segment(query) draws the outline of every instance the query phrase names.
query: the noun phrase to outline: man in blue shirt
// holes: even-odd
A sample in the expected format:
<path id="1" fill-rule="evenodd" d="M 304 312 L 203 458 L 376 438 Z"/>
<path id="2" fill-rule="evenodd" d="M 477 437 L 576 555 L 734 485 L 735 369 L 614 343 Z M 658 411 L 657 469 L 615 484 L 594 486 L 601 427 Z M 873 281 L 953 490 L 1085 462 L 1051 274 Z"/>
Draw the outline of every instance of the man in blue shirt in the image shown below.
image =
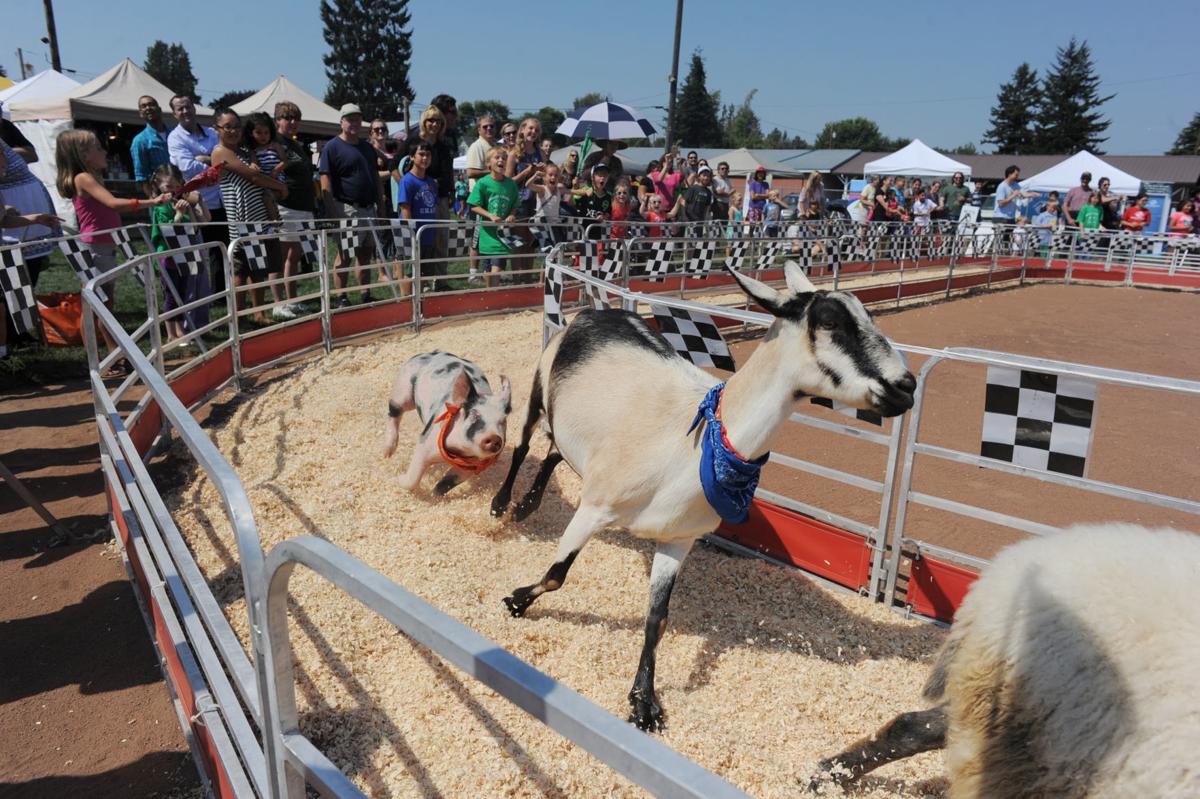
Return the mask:
<path id="1" fill-rule="evenodd" d="M 363 219 L 368 226 L 378 216 L 377 208 L 382 206 L 382 185 L 376 173 L 376 151 L 372 145 L 360 137 L 363 115 L 358 105 L 347 103 L 340 108 L 341 134 L 327 142 L 321 152 L 318 166 L 323 203 L 326 217 L 342 219 Z M 343 253 L 340 248 L 334 262 L 334 269 L 342 268 L 353 254 L 358 256 L 357 278 L 360 287 L 364 287 L 361 300 L 368 303 L 372 299 L 366 287 L 369 283 L 369 264 L 373 249 L 370 242 L 373 237 L 368 233 L 363 233 L 354 253 Z M 340 290 L 346 287 L 347 277 L 344 272 L 335 272 L 335 283 Z M 350 303 L 345 293 L 339 295 L 336 302 L 342 308 Z"/>
<path id="2" fill-rule="evenodd" d="M 132 139 L 131 150 L 135 180 L 141 184 L 150 179 L 157 168 L 169 162 L 169 156 L 167 138 L 167 129 L 164 123 L 161 108 L 157 100 L 153 96 L 145 95 L 138 99 L 138 114 L 147 123 L 145 129 Z"/>
<path id="3" fill-rule="evenodd" d="M 1006 168 L 1004 179 L 997 188 L 993 224 L 998 245 L 1008 241 L 1005 237 L 1010 236 L 1018 214 L 1018 200 L 1025 198 L 1033 198 L 1039 195 L 1032 192 L 1021 191 L 1018 186 L 1020 175 L 1020 170 L 1018 166 L 1012 165 Z"/>
<path id="4" fill-rule="evenodd" d="M 185 182 L 211 166 L 211 153 L 219 142 L 215 130 L 203 126 L 196 119 L 195 105 L 189 95 L 174 95 L 169 103 L 177 124 L 167 136 L 168 153 L 171 161 L 181 172 Z M 206 243 L 218 242 L 227 247 L 229 243 L 226 212 L 223 208 L 219 184 L 201 188 L 199 192 L 210 212 L 212 224 L 203 225 L 203 238 Z M 225 278 L 222 254 L 212 247 L 209 254 L 211 285 L 214 294 L 225 290 Z"/>

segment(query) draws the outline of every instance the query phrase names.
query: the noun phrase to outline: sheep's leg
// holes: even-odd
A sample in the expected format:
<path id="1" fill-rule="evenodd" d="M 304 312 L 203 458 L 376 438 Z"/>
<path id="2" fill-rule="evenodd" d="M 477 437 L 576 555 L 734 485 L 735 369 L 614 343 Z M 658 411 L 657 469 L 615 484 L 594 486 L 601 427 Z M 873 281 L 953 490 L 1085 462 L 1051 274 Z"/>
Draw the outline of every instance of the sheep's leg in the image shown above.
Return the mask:
<path id="1" fill-rule="evenodd" d="M 531 515 L 540 506 L 544 491 L 553 472 L 557 465 L 562 462 L 563 456 L 556 450 L 551 450 L 543 461 L 533 484 L 514 510 L 513 519 L 519 522 Z"/>
<path id="2" fill-rule="evenodd" d="M 815 792 L 830 780 L 844 786 L 882 765 L 926 751 L 944 748 L 946 744 L 947 721 L 944 704 L 930 709 L 900 714 L 872 735 L 857 742 L 844 752 L 822 761 L 819 765 L 820 774 L 811 780 L 809 790 Z"/>
<path id="3" fill-rule="evenodd" d="M 519 442 L 514 450 L 509 470 L 501 487 L 493 499 L 491 507 L 491 516 L 496 517 L 503 515 L 511 500 L 512 491 L 518 471 L 528 453 L 530 441 L 535 427 L 541 415 L 543 408 L 540 370 L 536 370 Z"/>
<path id="4" fill-rule="evenodd" d="M 628 697 L 631 707 L 631 712 L 628 720 L 644 731 L 662 731 L 664 724 L 663 711 L 657 700 L 654 688 L 656 660 L 656 650 L 666 626 L 670 596 L 680 567 L 691 548 L 693 541 L 680 542 L 661 542 L 656 549 L 651 570 L 649 610 L 646 621 L 644 642 L 634 683 Z"/>
<path id="5" fill-rule="evenodd" d="M 594 507 L 585 505 L 578 509 L 560 539 L 555 560 L 539 583 L 514 589 L 511 595 L 503 599 L 512 617 L 521 617 L 532 603 L 545 592 L 557 590 L 565 581 L 567 574 L 579 552 L 594 532 L 602 528 L 611 521 L 611 516 Z"/>

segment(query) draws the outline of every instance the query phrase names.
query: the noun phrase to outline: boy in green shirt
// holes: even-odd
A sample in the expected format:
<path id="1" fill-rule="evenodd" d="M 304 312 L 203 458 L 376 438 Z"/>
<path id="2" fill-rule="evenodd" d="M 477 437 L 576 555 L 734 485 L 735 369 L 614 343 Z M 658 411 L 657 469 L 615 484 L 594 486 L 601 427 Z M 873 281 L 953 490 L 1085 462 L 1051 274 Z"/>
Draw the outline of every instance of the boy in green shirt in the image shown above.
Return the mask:
<path id="1" fill-rule="evenodd" d="M 513 250 L 500 238 L 496 225 L 513 221 L 518 207 L 519 191 L 516 182 L 504 175 L 508 152 L 502 147 L 493 147 L 488 153 L 486 162 L 490 173 L 477 181 L 467 200 L 470 209 L 482 219 L 490 220 L 493 225 L 481 225 L 479 239 L 479 253 L 483 257 L 482 264 L 487 285 L 493 286 L 502 269 L 500 256 L 510 256 Z"/>
<path id="2" fill-rule="evenodd" d="M 1081 230 L 1094 230 L 1099 229 L 1102 216 L 1102 209 L 1100 203 L 1100 197 L 1097 192 L 1093 192 L 1088 199 L 1088 203 L 1080 209 L 1077 215 L 1077 221 Z"/>

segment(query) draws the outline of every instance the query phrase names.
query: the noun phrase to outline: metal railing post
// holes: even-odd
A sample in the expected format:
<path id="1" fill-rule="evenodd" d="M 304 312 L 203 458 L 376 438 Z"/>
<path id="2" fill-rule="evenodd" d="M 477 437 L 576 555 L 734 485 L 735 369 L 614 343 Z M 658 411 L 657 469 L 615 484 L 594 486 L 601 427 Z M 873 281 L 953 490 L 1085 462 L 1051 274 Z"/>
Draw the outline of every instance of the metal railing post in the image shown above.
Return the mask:
<path id="1" fill-rule="evenodd" d="M 412 282 L 413 298 L 413 326 L 414 332 L 420 332 L 423 313 L 422 305 L 424 290 L 422 282 L 422 261 L 423 249 L 420 244 L 420 236 L 414 233 L 413 260 L 412 270 L 413 274 Z"/>
<path id="2" fill-rule="evenodd" d="M 328 229 L 322 229 L 318 231 L 319 245 L 317 269 L 318 273 L 320 296 L 320 319 L 322 331 L 322 341 L 325 353 L 328 354 L 332 352 L 332 329 L 331 316 L 332 306 L 330 290 L 330 282 L 328 246 Z"/>
<path id="3" fill-rule="evenodd" d="M 238 306 L 236 291 L 234 284 L 233 250 L 238 243 L 236 240 L 228 245 L 228 249 L 220 248 L 223 260 L 222 266 L 225 277 L 225 289 L 227 302 L 229 334 L 231 345 L 231 354 L 233 373 L 233 384 L 236 391 L 240 393 L 242 389 L 243 368 L 241 358 L 239 322 L 237 310 Z"/>
<path id="4" fill-rule="evenodd" d="M 1066 270 L 1065 269 L 1064 280 L 1065 284 L 1069 285 L 1072 279 L 1076 248 L 1079 237 L 1078 231 L 1072 231 L 1069 246 Z"/>

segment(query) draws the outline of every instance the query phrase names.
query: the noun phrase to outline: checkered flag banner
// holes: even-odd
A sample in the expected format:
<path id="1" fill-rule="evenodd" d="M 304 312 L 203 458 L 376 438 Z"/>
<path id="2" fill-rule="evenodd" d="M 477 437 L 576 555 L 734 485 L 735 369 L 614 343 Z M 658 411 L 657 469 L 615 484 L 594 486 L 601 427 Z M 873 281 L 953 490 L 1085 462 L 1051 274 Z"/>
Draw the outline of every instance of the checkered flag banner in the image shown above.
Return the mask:
<path id="1" fill-rule="evenodd" d="M 412 260 L 415 256 L 417 238 L 415 228 L 415 223 L 410 220 L 402 220 L 391 224 L 391 231 L 395 247 L 395 257 L 400 260 Z"/>
<path id="2" fill-rule="evenodd" d="M 646 273 L 649 279 L 656 282 L 662 281 L 669 273 L 671 269 L 671 261 L 673 253 L 674 243 L 670 241 L 653 241 L 650 246 L 650 257 L 647 263 Z"/>
<path id="3" fill-rule="evenodd" d="M 661 334 L 681 356 L 702 367 L 713 367 L 732 372 L 736 369 L 733 357 L 711 316 L 700 312 L 685 309 L 660 307 L 655 306 L 652 310 Z"/>
<path id="4" fill-rule="evenodd" d="M 339 253 L 351 253 L 365 245 L 365 236 L 357 229 L 367 226 L 368 222 L 366 219 L 354 218 L 343 218 L 338 221 L 338 234 L 336 238 Z"/>
<path id="5" fill-rule="evenodd" d="M 114 243 L 120 249 L 126 260 L 132 260 L 136 255 L 132 245 L 132 241 L 127 228 L 117 228 L 111 232 Z"/>
<path id="6" fill-rule="evenodd" d="M 70 238 L 59 240 L 59 246 L 67 260 L 78 276 L 81 282 L 85 284 L 100 274 L 99 270 L 95 267 L 91 250 L 79 239 Z M 96 292 L 100 300 L 107 302 L 107 294 L 98 286 Z"/>
<path id="7" fill-rule="evenodd" d="M 40 317 L 29 276 L 20 246 L 0 250 L 0 290 L 17 334 L 30 333 L 40 336 Z"/>
<path id="8" fill-rule="evenodd" d="M 204 253 L 194 248 L 202 242 L 193 225 L 183 224 L 165 224 L 158 227 L 168 249 L 191 248 L 184 252 L 170 257 L 178 268 L 185 269 L 191 275 L 197 275 L 204 264 Z"/>
<path id="9" fill-rule="evenodd" d="M 757 264 L 757 270 L 771 269 L 779 255 L 783 253 L 786 246 L 785 242 L 775 239 L 764 241 L 763 251 L 760 255 Z"/>
<path id="10" fill-rule="evenodd" d="M 843 415 L 878 426 L 882 426 L 882 417 L 877 413 L 873 411 L 858 409 L 833 399 L 815 396 L 810 398 L 810 404 L 821 406 Z"/>
<path id="11" fill-rule="evenodd" d="M 598 242 L 588 240 L 583 243 L 583 251 L 580 257 L 580 269 L 586 273 L 597 276 L 608 282 L 612 282 L 619 277 L 621 269 L 620 245 L 614 242 L 605 242 L 603 250 Z"/>
<path id="12" fill-rule="evenodd" d="M 710 238 L 700 241 L 693 258 L 689 263 L 686 271 L 692 276 L 707 279 L 712 268 L 717 244 L 716 240 Z"/>
<path id="13" fill-rule="evenodd" d="M 1086 471 L 1088 454 L 1090 450 L 1098 387 L 1096 383 L 1084 379 L 998 366 L 988 366 L 981 455 L 1025 467 L 1083 477 Z"/>
<path id="14" fill-rule="evenodd" d="M 315 221 L 311 220 L 302 220 L 298 222 L 299 230 L 297 234 L 303 257 L 315 264 L 319 264 L 320 260 L 319 252 L 321 239 Z"/>
<path id="15" fill-rule="evenodd" d="M 242 246 L 244 256 L 251 271 L 265 273 L 269 271 L 269 260 L 267 252 L 266 243 L 263 239 L 254 239 L 244 242 Z M 240 237 L 254 235 L 265 234 L 272 231 L 272 226 L 252 223 L 236 225 Z"/>
<path id="16" fill-rule="evenodd" d="M 451 227 L 447 235 L 448 257 L 455 258 L 465 257 L 469 254 L 474 234 L 474 228 L 470 223 Z"/>
<path id="17" fill-rule="evenodd" d="M 561 309 L 563 290 L 562 276 L 559 270 L 551 265 L 548 258 L 544 266 L 544 317 L 547 323 L 559 329 L 565 327 L 565 320 Z"/>
<path id="18" fill-rule="evenodd" d="M 736 270 L 741 270 L 744 266 L 746 254 L 749 244 L 746 240 L 739 237 L 734 239 L 731 246 L 729 255 L 726 259 L 726 265 L 730 268 Z"/>

